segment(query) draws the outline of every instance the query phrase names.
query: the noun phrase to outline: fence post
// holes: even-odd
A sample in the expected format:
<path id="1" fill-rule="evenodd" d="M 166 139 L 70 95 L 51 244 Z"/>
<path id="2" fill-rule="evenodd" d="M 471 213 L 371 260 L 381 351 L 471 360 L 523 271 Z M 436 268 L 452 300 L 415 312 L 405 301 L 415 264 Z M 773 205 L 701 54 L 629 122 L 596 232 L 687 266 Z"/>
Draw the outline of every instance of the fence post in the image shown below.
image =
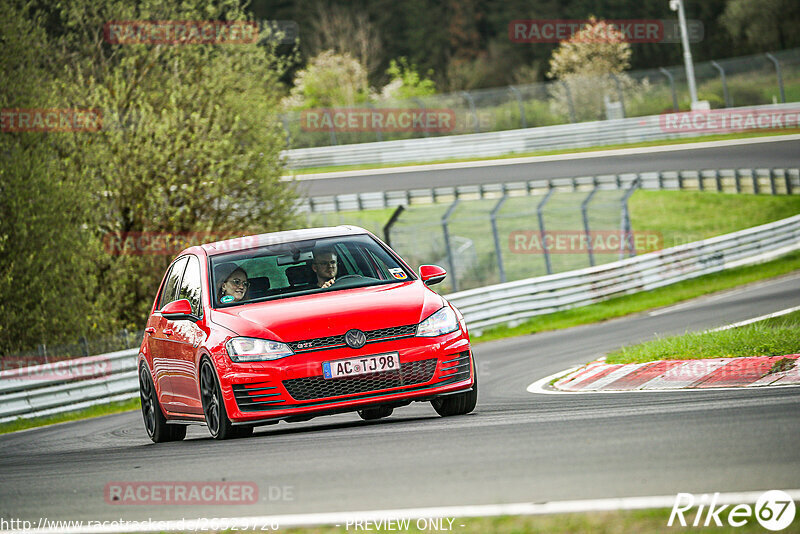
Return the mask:
<path id="1" fill-rule="evenodd" d="M 786 192 L 787 190 L 787 195 L 792 195 L 793 193 L 793 186 L 791 176 L 788 169 L 783 169 L 783 173 L 785 182 Z"/>
<path id="2" fill-rule="evenodd" d="M 466 91 L 461 91 L 460 94 L 462 94 L 468 103 L 475 122 L 475 128 L 474 126 L 475 133 L 480 133 L 479 122 L 477 114 L 476 108 L 473 97 Z"/>
<path id="3" fill-rule="evenodd" d="M 624 96 L 621 84 L 618 77 L 612 73 L 610 75 L 614 81 L 617 89 L 619 101 L 621 106 L 622 118 L 626 118 L 625 104 L 624 100 Z"/>
<path id="4" fill-rule="evenodd" d="M 774 64 L 776 71 L 779 88 L 781 103 L 786 103 L 784 87 L 782 76 L 782 73 L 779 61 L 775 57 L 772 53 L 765 53 L 766 57 Z"/>
<path id="5" fill-rule="evenodd" d="M 593 253 L 592 242 L 588 214 L 588 205 L 599 188 L 596 176 L 593 176 L 593 183 L 594 186 L 585 199 L 581 202 L 581 211 L 586 239 L 587 249 L 590 266 L 594 266 L 595 264 Z"/>
<path id="6" fill-rule="evenodd" d="M 499 240 L 496 218 L 497 214 L 508 197 L 505 191 L 503 196 L 494 207 L 490 213 L 490 218 L 498 264 L 500 279 L 501 283 L 506 283 L 506 278 L 502 256 L 502 252 Z"/>
<path id="7" fill-rule="evenodd" d="M 453 275 L 453 291 L 458 292 L 458 283 L 455 262 L 455 258 L 453 254 L 450 239 L 448 225 L 450 216 L 459 203 L 459 199 L 456 199 L 448 208 L 441 220 L 443 231 L 443 233 L 450 271 Z"/>
<path id="8" fill-rule="evenodd" d="M 775 172 L 774 168 L 770 168 L 769 170 L 770 190 L 772 195 L 776 195 L 777 193 L 776 185 L 775 180 Z"/>
<path id="9" fill-rule="evenodd" d="M 739 170 L 738 168 L 734 170 L 735 182 L 735 189 L 736 193 L 741 193 L 740 172 L 740 168 Z"/>
<path id="10" fill-rule="evenodd" d="M 713 60 L 710 62 L 713 67 L 717 69 L 720 74 L 722 84 L 724 103 L 725 101 L 725 107 L 728 108 L 734 106 L 730 98 L 728 89 L 727 84 L 725 71 L 719 63 Z"/>
<path id="11" fill-rule="evenodd" d="M 426 108 L 425 104 L 418 98 L 414 98 L 413 101 L 422 109 L 424 117 L 427 117 Z M 427 126 L 427 120 L 423 120 L 423 134 L 425 138 L 429 137 L 429 132 Z"/>
<path id="12" fill-rule="evenodd" d="M 383 140 L 382 137 L 382 133 L 379 127 L 375 127 L 376 141 L 380 142 Z M 371 102 L 367 102 L 366 105 L 370 110 L 374 110 L 374 106 Z"/>
<path id="13" fill-rule="evenodd" d="M 392 226 L 394 225 L 404 210 L 405 209 L 403 205 L 398 205 L 396 209 L 392 215 L 383 228 L 384 239 L 387 245 L 391 247 L 390 234 Z"/>
<path id="14" fill-rule="evenodd" d="M 338 145 L 335 129 L 335 127 L 333 123 L 333 118 L 331 115 L 330 110 L 326 110 L 325 113 L 328 117 L 330 121 L 330 133 L 331 145 Z"/>
<path id="15" fill-rule="evenodd" d="M 715 180 L 716 184 L 717 192 L 722 192 L 722 184 L 721 175 L 719 169 L 715 169 Z"/>
<path id="16" fill-rule="evenodd" d="M 633 181 L 626 192 L 621 201 L 622 217 L 621 223 L 623 234 L 623 239 L 621 239 L 620 260 L 624 258 L 624 248 L 627 244 L 629 251 L 629 257 L 632 257 L 636 255 L 633 240 L 628 206 L 628 202 L 630 197 L 640 185 L 641 178 L 638 173 L 636 177 Z"/>
<path id="17" fill-rule="evenodd" d="M 537 207 L 537 216 L 539 224 L 542 247 L 544 255 L 547 274 L 552 274 L 552 270 L 549 252 L 546 241 L 546 235 L 543 214 L 543 209 L 545 205 L 555 191 L 551 182 L 548 182 L 548 186 L 549 190 Z"/>
<path id="18" fill-rule="evenodd" d="M 518 104 L 520 114 L 521 128 L 527 128 L 527 121 L 526 119 L 524 105 L 519 91 L 516 87 L 512 85 L 513 86 L 509 86 L 510 91 L 514 94 Z"/>
<path id="19" fill-rule="evenodd" d="M 752 174 L 751 175 L 753 190 L 754 194 L 759 194 L 760 192 L 760 187 L 757 169 L 751 169 L 748 171 Z"/>
<path id="20" fill-rule="evenodd" d="M 85 336 L 81 336 L 79 340 L 79 342 L 82 348 L 83 356 L 89 356 L 89 350 L 88 341 L 86 337 Z"/>
<path id="21" fill-rule="evenodd" d="M 577 123 L 576 118 L 574 106 L 570 88 L 566 81 L 562 81 L 563 86 L 565 87 L 568 104 L 569 113 L 570 117 L 570 123 Z"/>
<path id="22" fill-rule="evenodd" d="M 676 90 L 675 86 L 674 77 L 666 68 L 660 66 L 659 70 L 669 80 L 672 97 L 673 103 L 673 110 L 677 112 L 679 108 Z"/>
<path id="23" fill-rule="evenodd" d="M 282 117 L 282 123 L 286 136 L 286 148 L 289 149 L 291 148 L 291 143 L 290 130 L 288 124 L 288 120 L 286 116 L 286 114 L 285 113 Z"/>

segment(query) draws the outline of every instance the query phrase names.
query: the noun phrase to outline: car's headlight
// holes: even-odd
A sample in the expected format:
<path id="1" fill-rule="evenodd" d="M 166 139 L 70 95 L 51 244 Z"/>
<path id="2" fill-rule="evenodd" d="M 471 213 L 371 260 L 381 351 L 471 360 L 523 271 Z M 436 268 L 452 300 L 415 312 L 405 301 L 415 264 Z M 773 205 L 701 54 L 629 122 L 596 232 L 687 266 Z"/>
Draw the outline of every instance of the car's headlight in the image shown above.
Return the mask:
<path id="1" fill-rule="evenodd" d="M 276 360 L 282 358 L 292 355 L 293 351 L 284 343 L 262 339 L 243 337 L 237 337 L 229 340 L 225 345 L 228 353 L 232 361 L 237 362 L 250 362 Z"/>
<path id="2" fill-rule="evenodd" d="M 449 306 L 445 306 L 424 320 L 418 325 L 417 336 L 424 337 L 433 337 L 449 333 L 458 329 L 458 321 L 455 312 Z"/>

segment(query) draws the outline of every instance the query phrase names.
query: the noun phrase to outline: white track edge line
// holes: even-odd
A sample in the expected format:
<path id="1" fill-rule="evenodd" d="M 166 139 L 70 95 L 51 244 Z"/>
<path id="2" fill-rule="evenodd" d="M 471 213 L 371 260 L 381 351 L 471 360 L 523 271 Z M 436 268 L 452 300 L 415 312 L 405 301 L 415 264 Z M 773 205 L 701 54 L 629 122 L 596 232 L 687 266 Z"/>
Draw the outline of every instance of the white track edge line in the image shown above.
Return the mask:
<path id="1" fill-rule="evenodd" d="M 800 310 L 800 306 L 796 306 L 794 307 L 788 308 L 779 311 L 753 318 L 733 323 L 707 331 L 708 332 L 716 332 L 735 328 L 762 321 L 768 319 L 783 316 L 798 310 Z"/>

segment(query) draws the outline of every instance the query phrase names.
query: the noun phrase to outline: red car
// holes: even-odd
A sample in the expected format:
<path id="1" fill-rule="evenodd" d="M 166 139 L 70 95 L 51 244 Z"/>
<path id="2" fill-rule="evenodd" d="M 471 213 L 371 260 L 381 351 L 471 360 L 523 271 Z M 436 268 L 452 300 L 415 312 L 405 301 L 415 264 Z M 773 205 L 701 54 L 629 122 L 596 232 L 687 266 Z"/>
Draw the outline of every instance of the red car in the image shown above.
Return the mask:
<path id="1" fill-rule="evenodd" d="M 418 275 L 385 244 L 365 229 L 348 226 L 280 232 L 207 244 L 186 249 L 170 264 L 148 319 L 138 359 L 141 404 L 146 431 L 154 443 L 184 439 L 187 424 L 206 424 L 214 439 L 248 436 L 255 426 L 307 420 L 322 415 L 356 411 L 365 421 L 389 416 L 395 408 L 417 401 L 429 401 L 441 416 L 471 413 L 477 402 L 477 379 L 465 320 L 458 310 L 427 286 L 443 281 L 446 271 L 434 265 L 421 265 Z"/>

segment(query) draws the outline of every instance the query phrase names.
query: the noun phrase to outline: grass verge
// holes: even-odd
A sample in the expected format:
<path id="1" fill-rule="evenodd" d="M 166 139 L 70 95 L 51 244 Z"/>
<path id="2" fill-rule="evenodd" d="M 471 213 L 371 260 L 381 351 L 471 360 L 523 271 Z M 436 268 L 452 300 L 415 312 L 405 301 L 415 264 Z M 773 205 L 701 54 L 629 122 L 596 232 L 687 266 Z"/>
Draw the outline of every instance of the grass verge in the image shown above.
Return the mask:
<path id="1" fill-rule="evenodd" d="M 122 401 L 99 405 L 73 412 L 49 416 L 26 419 L 19 419 L 9 422 L 0 424 L 0 434 L 8 433 L 26 429 L 59 423 L 89 418 L 118 413 L 133 410 L 139 410 L 141 406 L 139 397 L 126 401 Z"/>
<path id="2" fill-rule="evenodd" d="M 443 159 L 420 162 L 409 162 L 378 164 L 361 164 L 334 166 L 313 167 L 289 170 L 292 175 L 297 175 L 347 171 L 426 165 L 435 164 L 507 159 L 589 152 L 595 151 L 668 145 L 676 145 L 723 140 L 768 137 L 800 133 L 800 129 L 782 129 L 775 130 L 712 135 L 682 139 L 677 139 L 595 146 L 591 147 L 553 150 L 535 151 L 509 154 L 493 157 L 476 157 Z"/>
<path id="3" fill-rule="evenodd" d="M 713 332 L 694 332 L 681 335 L 659 338 L 643 343 L 622 348 L 607 355 L 607 363 L 614 364 L 640 363 L 657 360 L 718 358 L 722 357 L 777 356 L 800 353 L 800 312 L 794 312 L 787 315 L 735 328 Z"/>
<path id="4" fill-rule="evenodd" d="M 800 250 L 771 261 L 756 265 L 737 268 L 692 279 L 649 291 L 620 297 L 599 303 L 536 317 L 515 327 L 502 326 L 486 330 L 479 336 L 473 336 L 473 342 L 482 342 L 530 334 L 543 331 L 560 329 L 607 320 L 651 309 L 670 305 L 704 295 L 800 270 Z"/>
<path id="5" fill-rule="evenodd" d="M 486 517 L 474 518 L 445 518 L 443 530 L 449 530 L 461 534 L 481 534 L 489 532 L 504 534 L 543 534 L 547 533 L 596 534 L 612 534 L 625 533 L 652 534 L 674 531 L 682 533 L 747 534 L 765 531 L 754 517 L 750 516 L 742 527 L 731 527 L 727 519 L 732 506 L 719 513 L 720 522 L 725 526 L 691 527 L 682 527 L 676 518 L 671 528 L 667 526 L 671 509 L 656 509 L 543 515 Z M 337 534 L 358 531 L 354 525 L 347 526 L 343 525 L 338 527 L 325 527 L 291 528 L 284 531 L 293 534 Z M 415 520 L 411 520 L 408 529 L 396 529 L 401 532 L 436 532 L 437 528 L 418 529 Z M 697 507 L 683 514 L 687 525 L 691 525 L 697 513 Z M 798 518 L 782 532 L 798 532 Z M 705 508 L 699 524 L 704 522 L 707 514 Z M 453 519 L 452 526 L 450 528 L 447 519 Z M 373 531 L 380 530 L 372 523 Z M 425 527 L 420 521 L 420 527 Z"/>

